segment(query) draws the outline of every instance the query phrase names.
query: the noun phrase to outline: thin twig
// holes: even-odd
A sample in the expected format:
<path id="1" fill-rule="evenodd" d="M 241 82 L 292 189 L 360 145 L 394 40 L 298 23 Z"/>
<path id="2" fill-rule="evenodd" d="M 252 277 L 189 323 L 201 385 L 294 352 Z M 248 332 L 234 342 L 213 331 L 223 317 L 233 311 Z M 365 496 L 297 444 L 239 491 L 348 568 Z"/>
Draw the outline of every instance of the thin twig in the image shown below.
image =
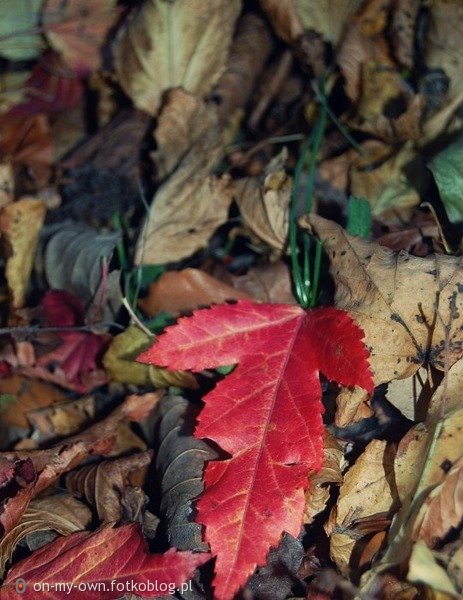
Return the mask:
<path id="1" fill-rule="evenodd" d="M 35 326 L 24 326 L 0 328 L 0 336 L 15 334 L 35 334 L 48 333 L 71 332 L 95 332 L 95 330 L 99 328 L 114 327 L 123 331 L 124 327 L 117 323 L 113 322 L 101 322 L 93 325 L 75 326 L 66 326 L 44 327 L 39 325 Z"/>
<path id="2" fill-rule="evenodd" d="M 125 296 L 122 299 L 122 303 L 128 312 L 135 324 L 146 334 L 150 337 L 154 337 L 154 335 L 141 321 L 136 314 Z"/>

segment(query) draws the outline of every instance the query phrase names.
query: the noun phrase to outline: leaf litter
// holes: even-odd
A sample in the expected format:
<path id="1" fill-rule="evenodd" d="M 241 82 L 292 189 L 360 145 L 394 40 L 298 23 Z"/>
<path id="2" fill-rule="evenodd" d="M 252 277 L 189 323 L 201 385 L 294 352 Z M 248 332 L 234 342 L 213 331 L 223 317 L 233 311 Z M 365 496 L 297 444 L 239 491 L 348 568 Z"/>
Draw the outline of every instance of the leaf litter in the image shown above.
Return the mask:
<path id="1" fill-rule="evenodd" d="M 0 10 L 0 206 L 1 261 L 0 430 L 0 534 L 1 598 L 16 597 L 20 581 L 24 597 L 35 597 L 38 584 L 49 599 L 67 596 L 46 586 L 61 581 L 88 598 L 163 598 L 177 587 L 177 597 L 198 599 L 457 598 L 463 593 L 462 300 L 462 274 L 461 65 L 462 8 L 457 1 L 327 0 L 323 1 L 155 0 L 78 2 L 7 2 Z"/>

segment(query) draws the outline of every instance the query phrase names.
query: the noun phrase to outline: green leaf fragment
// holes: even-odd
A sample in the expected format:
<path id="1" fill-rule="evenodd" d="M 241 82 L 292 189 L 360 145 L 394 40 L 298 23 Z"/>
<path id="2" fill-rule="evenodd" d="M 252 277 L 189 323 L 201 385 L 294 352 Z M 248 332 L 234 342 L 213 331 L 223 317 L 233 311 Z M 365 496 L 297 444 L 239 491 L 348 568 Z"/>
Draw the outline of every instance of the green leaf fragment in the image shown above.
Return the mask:
<path id="1" fill-rule="evenodd" d="M 460 136 L 456 141 L 448 146 L 434 157 L 428 165 L 434 177 L 440 196 L 448 217 L 451 222 L 457 222 L 463 220 L 463 136 Z"/>
<path id="2" fill-rule="evenodd" d="M 369 202 L 364 198 L 359 198 L 351 197 L 348 204 L 348 217 L 346 230 L 348 234 L 366 239 L 370 237 L 372 220 L 371 209 Z"/>

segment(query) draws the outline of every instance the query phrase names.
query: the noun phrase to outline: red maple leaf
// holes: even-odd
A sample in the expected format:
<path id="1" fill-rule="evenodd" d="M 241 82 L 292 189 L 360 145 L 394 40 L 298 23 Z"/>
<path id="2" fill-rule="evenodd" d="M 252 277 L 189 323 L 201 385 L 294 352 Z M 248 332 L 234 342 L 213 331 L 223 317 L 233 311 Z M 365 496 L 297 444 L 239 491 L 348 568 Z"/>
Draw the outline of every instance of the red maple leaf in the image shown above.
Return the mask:
<path id="1" fill-rule="evenodd" d="M 308 472 L 320 468 L 322 459 L 322 408 L 319 372 L 343 385 L 360 386 L 372 393 L 373 381 L 368 365 L 368 352 L 362 342 L 363 332 L 344 311 L 326 307 L 307 312 L 295 305 L 257 304 L 244 300 L 232 305 L 220 305 L 194 312 L 192 317 L 183 319 L 165 332 L 151 348 L 141 354 L 138 360 L 171 368 L 198 371 L 223 365 L 238 364 L 236 368 L 204 398 L 205 406 L 200 415 L 195 437 L 211 439 L 232 456 L 228 460 L 208 462 L 204 475 L 205 491 L 197 502 L 198 521 L 205 525 L 205 539 L 216 557 L 215 593 L 222 600 L 231 598 L 257 566 L 263 563 L 271 546 L 277 545 L 284 530 L 296 537 L 302 525 L 305 491 L 308 485 Z"/>
<path id="2" fill-rule="evenodd" d="M 147 598 L 163 596 L 170 594 L 193 575 L 195 569 L 207 561 L 211 556 L 206 553 L 178 552 L 172 548 L 164 554 L 149 554 L 145 540 L 141 534 L 138 524 L 130 524 L 115 528 L 109 524 L 94 532 L 84 531 L 58 538 L 15 565 L 9 572 L 0 590 L 2 600 L 12 600 L 21 597 L 25 600 L 35 600 L 40 597 L 44 600 L 56 600 L 81 597 L 87 600 L 112 600 L 131 593 Z"/>

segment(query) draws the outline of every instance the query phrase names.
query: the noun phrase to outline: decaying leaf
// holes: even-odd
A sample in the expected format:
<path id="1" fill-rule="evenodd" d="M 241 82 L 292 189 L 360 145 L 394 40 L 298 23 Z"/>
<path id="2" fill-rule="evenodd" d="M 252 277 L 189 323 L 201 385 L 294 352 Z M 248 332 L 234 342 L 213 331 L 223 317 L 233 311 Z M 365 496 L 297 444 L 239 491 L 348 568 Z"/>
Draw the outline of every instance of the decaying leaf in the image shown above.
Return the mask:
<path id="1" fill-rule="evenodd" d="M 206 461 L 218 458 L 218 453 L 205 441 L 193 437 L 194 422 L 200 408 L 181 397 L 165 396 L 160 402 L 159 445 L 156 458 L 156 467 L 161 483 L 161 510 L 167 520 L 167 535 L 172 546 L 184 550 L 207 550 L 207 545 L 202 540 L 202 526 L 194 520 L 193 500 L 203 492 L 204 487 L 202 476 Z"/>
<path id="2" fill-rule="evenodd" d="M 255 235 L 280 253 L 284 251 L 287 241 L 288 230 L 289 208 L 292 186 L 292 178 L 285 173 L 284 164 L 288 154 L 284 150 L 280 155 L 273 159 L 266 168 L 263 181 L 256 178 L 250 178 L 239 180 L 235 183 L 235 196 L 244 222 Z"/>
<path id="3" fill-rule="evenodd" d="M 263 69 L 274 47 L 273 40 L 268 22 L 259 14 L 251 12 L 244 12 L 238 21 L 229 55 L 224 72 L 211 93 L 211 98 L 216 105 L 220 124 L 224 125 L 235 117 L 237 113 L 245 108 L 256 83 L 259 79 Z"/>
<path id="4" fill-rule="evenodd" d="M 42 445 L 47 442 L 75 434 L 93 421 L 96 415 L 96 400 L 94 396 L 84 396 L 75 400 L 65 401 L 62 397 L 60 402 L 52 405 L 45 406 L 31 410 L 27 414 L 27 418 L 33 428 L 33 432 L 28 441 L 31 442 L 31 438 L 35 441 L 38 446 Z M 47 385 L 36 379 L 35 384 Z M 20 444 L 14 447 L 20 449 Z"/>
<path id="5" fill-rule="evenodd" d="M 188 268 L 180 271 L 168 271 L 164 273 L 153 283 L 149 285 L 147 296 L 139 300 L 138 304 L 148 316 L 153 316 L 161 312 L 167 312 L 175 315 L 213 304 L 220 304 L 230 300 L 238 300 L 244 298 L 250 298 L 248 294 L 232 287 L 199 269 Z"/>
<path id="6" fill-rule="evenodd" d="M 2 577 L 7 563 L 11 558 L 17 544 L 26 537 L 36 532 L 52 530 L 63 536 L 84 529 L 89 526 L 92 516 L 90 509 L 83 503 L 66 494 L 60 494 L 31 501 L 19 523 L 3 537 L 0 543 L 0 572 Z"/>
<path id="7" fill-rule="evenodd" d="M 394 54 L 400 64 L 409 69 L 413 68 L 415 60 L 415 27 L 420 8 L 420 0 L 402 0 L 393 2 L 393 13 L 391 23 L 391 32 Z"/>
<path id="8" fill-rule="evenodd" d="M 450 467 L 444 480 L 431 491 L 422 505 L 417 515 L 413 533 L 414 539 L 422 540 L 430 547 L 434 547 L 439 540 L 443 540 L 450 531 L 460 525 L 463 512 L 463 456 Z"/>
<path id="9" fill-rule="evenodd" d="M 232 37 L 235 23 L 241 8 L 241 0 L 196 0 L 193 6 L 188 0 L 149 0 L 142 5 L 133 19 L 129 22 L 123 35 L 116 48 L 115 61 L 119 83 L 137 107 L 153 115 L 156 114 L 161 104 L 163 93 L 170 89 L 179 87 L 198 96 L 205 96 L 217 81 L 224 68 Z"/>
<path id="10" fill-rule="evenodd" d="M 82 433 L 70 437 L 48 449 L 42 450 L 7 452 L 1 453 L 0 458 L 9 461 L 21 461 L 17 464 L 30 464 L 30 469 L 34 476 L 31 480 L 32 494 L 37 495 L 64 474 L 76 467 L 91 454 L 108 455 L 112 452 L 118 442 L 118 425 L 130 421 L 139 421 L 145 418 L 154 407 L 162 396 L 162 391 L 138 396 L 130 396 L 106 418 L 89 427 Z M 10 528 L 18 522 L 20 515 L 11 520 Z"/>
<path id="11" fill-rule="evenodd" d="M 58 331 L 54 334 L 46 333 L 35 335 L 35 346 L 27 341 L 17 341 L 16 346 L 16 361 L 14 365 L 19 372 L 30 377 L 37 377 L 83 393 L 107 381 L 107 375 L 100 366 L 100 360 L 111 338 L 104 334 L 98 334 L 91 331 L 73 331 L 71 327 L 84 325 L 84 307 L 78 298 L 67 292 L 60 290 L 50 290 L 45 295 L 40 305 L 32 311 L 38 322 L 45 327 L 56 327 Z"/>
<path id="12" fill-rule="evenodd" d="M 392 147 L 373 141 L 365 144 L 366 158 L 358 157 L 353 163 L 350 170 L 351 191 L 354 196 L 368 199 L 374 216 L 380 216 L 384 220 L 393 212 L 392 218 L 396 219 L 397 211 L 402 215 L 407 215 L 407 211 L 419 204 L 420 198 L 418 193 L 409 180 L 405 170 L 410 167 L 416 158 L 416 152 L 411 143 L 407 143 L 397 152 L 391 155 Z"/>
<path id="13" fill-rule="evenodd" d="M 201 135 L 193 140 L 193 144 L 188 147 L 179 144 L 175 144 L 175 151 L 166 158 L 172 167 L 174 161 L 182 158 L 177 169 L 158 189 L 153 199 L 149 214 L 138 239 L 135 260 L 137 264 L 160 264 L 180 260 L 192 254 L 203 247 L 216 229 L 226 221 L 230 204 L 232 200 L 233 188 L 230 178 L 226 176 L 220 178 L 209 175 L 224 153 L 224 143 L 217 122 L 217 114 L 212 110 L 206 111 L 208 125 Z M 170 97 L 183 99 L 185 95 L 183 92 L 173 92 Z M 162 168 L 162 152 L 165 150 L 161 149 L 157 156 Z M 172 125 L 167 117 L 165 122 L 166 132 Z M 171 104 L 166 107 L 169 112 Z"/>
<path id="14" fill-rule="evenodd" d="M 66 486 L 69 492 L 76 496 L 85 498 L 88 503 L 96 508 L 100 520 L 104 522 L 120 522 L 123 516 L 123 507 L 121 501 L 126 487 L 142 487 L 146 476 L 147 469 L 152 458 L 152 451 L 146 451 L 125 457 L 119 458 L 111 461 L 107 460 L 94 465 L 85 466 L 68 474 L 66 478 Z"/>
<path id="15" fill-rule="evenodd" d="M 425 59 L 427 67 L 443 69 L 450 80 L 450 84 L 447 96 L 448 106 L 455 110 L 452 100 L 459 97 L 461 103 L 461 93 L 463 89 L 462 81 L 460 76 L 462 64 L 462 56 L 460 50 L 461 39 L 463 32 L 463 7 L 458 0 L 434 0 L 430 3 L 429 22 L 429 29 L 426 36 Z"/>
<path id="16" fill-rule="evenodd" d="M 229 207 L 232 200 L 233 187 L 229 178 L 225 176 L 221 178 L 208 175 L 205 168 L 196 173 L 187 164 L 185 168 L 181 168 L 161 186 L 154 198 L 148 219 L 138 240 L 136 258 L 137 264 L 160 264 L 178 261 L 203 248 L 217 228 L 227 220 Z"/>
<path id="17" fill-rule="evenodd" d="M 422 542 L 416 542 L 413 547 L 410 558 L 407 579 L 413 583 L 424 585 L 438 594 L 431 597 L 446 599 L 453 598 L 457 599 L 461 597 L 443 567 L 438 564 L 431 550 Z M 433 594 L 430 590 L 427 595 Z"/>
<path id="18" fill-rule="evenodd" d="M 307 30 L 313 30 L 321 34 L 328 41 L 335 45 L 339 42 L 345 27 L 353 13 L 363 4 L 364 0 L 356 0 L 349 2 L 341 0 L 260 0 L 261 5 L 268 16 L 278 35 L 287 42 L 296 42 Z"/>
<path id="19" fill-rule="evenodd" d="M 85 595 L 87 600 L 109 600 L 114 598 L 114 594 L 134 591 L 133 583 L 139 587 L 143 594 L 147 593 L 151 596 L 163 596 L 167 590 L 172 591 L 193 575 L 194 570 L 211 557 L 205 553 L 194 554 L 187 552 L 180 553 L 173 549 L 164 554 L 150 554 L 145 540 L 136 524 L 124 525 L 115 529 L 111 523 L 94 532 L 78 532 L 58 539 L 35 552 L 29 557 L 16 564 L 9 572 L 1 588 L 2 599 L 13 600 L 18 594 L 15 588 L 15 583 L 18 578 L 24 579 L 28 584 L 22 595 L 27 600 L 37 599 L 37 593 L 34 589 L 34 583 L 46 583 L 67 582 L 71 591 L 88 582 L 107 582 L 107 590 L 95 589 L 85 586 Z M 148 590 L 148 582 L 157 582 L 158 590 Z M 51 587 L 51 592 L 43 592 L 50 600 L 56 595 Z M 121 548 L 125 549 L 121 558 Z M 112 580 L 114 584 L 111 590 Z"/>
<path id="20" fill-rule="evenodd" d="M 304 517 L 304 521 L 309 524 L 313 521 L 314 517 L 326 507 L 330 494 L 330 484 L 341 484 L 343 480 L 343 472 L 347 464 L 342 447 L 339 444 L 334 436 L 325 429 L 324 438 L 324 449 L 323 464 L 320 471 L 310 476 L 310 484 L 306 497 L 306 504 Z"/>
<path id="21" fill-rule="evenodd" d="M 22 429 L 29 429 L 28 412 L 34 409 L 48 406 L 55 403 L 62 402 L 65 398 L 63 391 L 52 385 L 42 381 L 29 379 L 18 375 L 14 375 L 10 377 L 0 379 L 0 394 L 5 394 L 12 395 L 15 399 L 14 403 L 6 407 L 2 407 L 1 414 L 1 418 L 0 431 L 2 431 L 2 439 L 6 439 L 8 433 L 4 428 L 18 427 Z"/>
<path id="22" fill-rule="evenodd" d="M 4 206 L 0 210 L 0 229 L 4 243 L 4 250 L 3 255 L 6 260 L 6 276 L 11 297 L 11 305 L 13 309 L 23 307 L 27 287 L 32 270 L 35 252 L 41 228 L 45 219 L 46 209 L 45 203 L 35 198 L 22 198 L 22 199 Z"/>
<path id="23" fill-rule="evenodd" d="M 460 326 L 463 315 L 463 305 L 462 292 L 463 274 L 461 258 L 436 254 L 425 258 L 417 258 L 403 252 L 397 253 L 371 242 L 350 236 L 337 224 L 317 216 L 312 215 L 303 219 L 302 226 L 313 228 L 322 241 L 331 262 L 331 270 L 336 286 L 336 305 L 350 312 L 355 320 L 365 332 L 366 343 L 371 349 L 371 363 L 377 384 L 399 378 L 411 376 L 425 360 L 438 369 L 443 371 L 445 364 L 448 368 L 463 356 L 463 341 Z"/>
<path id="24" fill-rule="evenodd" d="M 263 563 L 270 547 L 277 545 L 283 530 L 296 537 L 302 524 L 308 470 L 319 470 L 322 460 L 322 438 L 320 370 L 328 377 L 346 385 L 357 384 L 372 392 L 372 382 L 361 332 L 353 323 L 347 313 L 327 308 L 307 312 L 294 305 L 258 304 L 243 300 L 233 305 L 220 305 L 193 313 L 193 317 L 180 319 L 176 326 L 167 329 L 154 345 L 138 357 L 143 362 L 167 365 L 171 368 L 190 368 L 198 371 L 220 365 L 240 364 L 204 398 L 206 405 L 199 418 L 195 436 L 212 440 L 232 456 L 228 460 L 209 461 L 204 474 L 205 490 L 197 502 L 198 521 L 205 525 L 205 540 L 210 543 L 212 552 L 217 555 L 216 564 L 215 593 L 223 599 L 231 598 L 257 566 Z M 262 493 L 271 478 L 273 494 Z M 255 384 L 249 389 L 249 378 Z"/>
<path id="25" fill-rule="evenodd" d="M 37 480 L 37 473 L 33 463 L 30 458 L 18 459 L 16 457 L 0 456 L 0 487 L 2 490 L 2 498 L 0 518 L 0 538 L 9 533 L 22 517 L 32 497 Z"/>
<path id="26" fill-rule="evenodd" d="M 383 441 L 373 440 L 345 475 L 341 486 L 339 499 L 331 514 L 327 527 L 327 532 L 330 537 L 330 555 L 342 573 L 347 576 L 349 569 L 357 567 L 352 561 L 352 553 L 354 548 L 366 535 L 386 528 L 388 524 L 384 525 L 384 520 L 380 516 L 381 512 L 384 516 L 391 514 L 398 506 L 398 496 L 392 478 L 393 471 L 394 449 Z M 367 527 L 363 526 L 369 521 Z"/>
<path id="27" fill-rule="evenodd" d="M 51 289 L 64 290 L 72 293 L 80 299 L 86 307 L 93 301 L 97 300 L 105 309 L 105 315 L 108 316 L 109 309 L 108 304 L 112 307 L 112 313 L 115 314 L 121 305 L 121 292 L 118 299 L 114 297 L 107 298 L 104 293 L 104 283 L 108 289 L 108 266 L 116 245 L 121 238 L 120 232 L 100 232 L 92 228 L 79 223 L 69 221 L 58 225 L 50 225 L 45 227 L 41 234 L 35 267 L 37 275 L 45 279 Z M 101 298 L 96 298 L 100 289 L 103 293 Z M 105 318 L 100 315 L 98 319 Z"/>
<path id="28" fill-rule="evenodd" d="M 38 188 L 47 185 L 51 178 L 55 153 L 54 148 L 54 142 L 52 138 L 48 118 L 41 113 L 32 117 L 4 122 L 1 127 L 0 136 L 0 155 L 6 156 L 13 166 L 17 181 L 22 183 L 21 175 L 25 171 L 34 181 Z M 14 188 L 12 178 L 11 183 L 6 185 L 11 194 Z M 14 200 L 11 195 L 10 200 Z"/>
<path id="29" fill-rule="evenodd" d="M 198 149 L 204 147 L 203 137 L 211 135 L 208 129 L 217 129 L 217 119 L 214 106 L 203 101 L 201 97 L 189 93 L 179 88 L 171 90 L 165 94 L 165 99 L 159 116 L 154 134 L 156 145 L 156 150 L 150 154 L 155 165 L 157 180 L 162 180 L 174 170 L 177 165 L 195 145 Z"/>
<path id="30" fill-rule="evenodd" d="M 117 0 L 46 0 L 42 14 L 42 23 L 47 38 L 51 46 L 60 53 L 68 66 L 78 75 L 85 76 L 100 68 L 102 60 L 101 47 L 109 30 L 115 23 L 120 13 L 116 8 Z"/>
<path id="31" fill-rule="evenodd" d="M 346 94 L 356 104 L 362 96 L 361 78 L 363 65 L 368 62 L 376 63 L 386 69 L 394 68 L 395 63 L 391 55 L 389 42 L 385 34 L 388 24 L 391 0 L 370 0 L 364 4 L 352 19 L 352 21 L 346 29 L 337 53 L 337 62 L 344 77 Z"/>
<path id="32" fill-rule="evenodd" d="M 146 365 L 136 362 L 136 357 L 152 343 L 153 339 L 135 325 L 131 325 L 122 333 L 114 337 L 103 358 L 105 369 L 113 380 L 142 386 L 151 385 L 158 387 L 164 387 L 173 386 L 193 388 L 197 387 L 196 379 L 189 373 L 184 371 L 171 371 L 151 365 Z"/>
<path id="33" fill-rule="evenodd" d="M 293 304 L 297 303 L 292 290 L 292 284 L 290 272 L 286 264 L 281 260 L 273 263 L 258 265 L 249 269 L 245 274 L 236 276 L 228 274 L 225 281 L 229 281 L 234 288 L 245 293 L 254 299 L 265 302 Z"/>
<path id="34" fill-rule="evenodd" d="M 460 400 L 457 408 L 453 409 L 449 405 L 449 412 L 445 415 L 445 404 L 440 403 L 440 411 L 431 412 L 426 422 L 417 424 L 404 436 L 399 444 L 394 464 L 394 477 L 401 503 L 401 507 L 394 519 L 388 535 L 388 544 L 383 555 L 374 568 L 363 576 L 361 591 L 368 594 L 374 589 L 381 574 L 396 565 L 404 563 L 410 556 L 413 542 L 422 538 L 434 544 L 439 540 L 438 536 L 452 527 L 456 520 L 455 509 L 461 513 L 453 500 L 445 505 L 444 512 L 440 512 L 439 495 L 456 492 L 455 500 L 460 504 L 459 478 L 458 467 L 447 484 L 447 477 L 453 465 L 459 465 L 463 457 L 463 441 L 459 434 L 463 425 L 463 411 Z M 441 384 L 441 400 L 445 402 L 442 396 L 445 392 L 445 382 Z M 429 526 L 435 527 L 436 536 L 429 530 Z M 426 524 L 427 516 L 435 521 Z M 460 399 L 462 392 L 454 389 Z M 423 523 L 428 526 L 422 530 Z"/>
<path id="35" fill-rule="evenodd" d="M 405 84 L 400 73 L 394 68 L 368 61 L 361 65 L 361 80 L 362 94 L 358 106 L 355 118 L 351 121 L 351 126 L 364 132 L 370 133 L 390 143 L 396 143 L 408 140 L 418 140 L 422 134 L 421 127 L 425 105 L 425 100 L 423 96 L 414 94 Z M 389 107 L 394 104 L 403 105 L 398 116 L 391 116 L 392 111 Z"/>

